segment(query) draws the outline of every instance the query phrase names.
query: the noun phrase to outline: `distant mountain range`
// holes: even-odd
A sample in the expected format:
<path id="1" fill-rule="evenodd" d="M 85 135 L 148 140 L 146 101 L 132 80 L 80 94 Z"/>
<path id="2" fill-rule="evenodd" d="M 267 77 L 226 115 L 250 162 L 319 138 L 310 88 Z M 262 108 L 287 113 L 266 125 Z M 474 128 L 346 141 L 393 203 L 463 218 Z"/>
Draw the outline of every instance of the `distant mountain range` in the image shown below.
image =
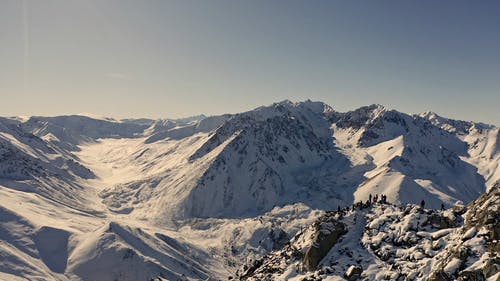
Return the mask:
<path id="1" fill-rule="evenodd" d="M 453 207 L 458 201 L 467 204 L 492 189 L 500 179 L 500 151 L 499 128 L 492 125 L 448 119 L 431 112 L 409 115 L 377 105 L 366 106 L 349 112 L 338 112 L 323 102 L 297 102 L 284 101 L 241 113 L 207 117 L 203 115 L 182 119 L 126 119 L 96 118 L 80 115 L 50 117 L 0 118 L 0 257 L 0 279 L 87 280 L 148 280 L 153 277 L 199 279 L 230 277 L 240 265 L 280 248 L 289 239 L 328 210 L 346 207 L 375 195 L 386 194 L 389 202 L 397 205 L 424 201 L 427 208 Z"/>

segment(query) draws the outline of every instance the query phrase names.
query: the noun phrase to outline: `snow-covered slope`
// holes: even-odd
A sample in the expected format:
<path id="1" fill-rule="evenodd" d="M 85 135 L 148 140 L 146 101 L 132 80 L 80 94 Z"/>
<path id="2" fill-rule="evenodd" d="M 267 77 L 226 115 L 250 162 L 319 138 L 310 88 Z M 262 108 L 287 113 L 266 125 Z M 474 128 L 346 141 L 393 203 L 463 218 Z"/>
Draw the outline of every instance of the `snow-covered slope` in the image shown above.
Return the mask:
<path id="1" fill-rule="evenodd" d="M 390 201 L 397 203 L 417 203 L 424 199 L 428 201 L 428 206 L 437 208 L 443 203 L 447 206 L 453 205 L 457 200 L 468 202 L 476 198 L 496 179 L 499 153 L 498 147 L 490 148 L 498 135 L 498 129 L 493 127 L 483 130 L 481 137 L 488 148 L 471 154 L 471 144 L 458 135 L 435 125 L 427 119 L 417 116 L 412 116 L 378 106 L 371 106 L 343 114 L 335 112 L 327 105 L 313 102 L 293 103 L 287 101 L 233 116 L 210 135 L 208 140 L 189 158 L 190 164 L 210 157 L 210 164 L 190 190 L 189 195 L 183 202 L 184 213 L 189 216 L 206 217 L 242 216 L 258 214 L 275 206 L 300 201 L 315 208 L 328 209 L 347 202 L 366 200 L 369 194 L 383 193 L 388 195 Z M 468 138 L 475 139 L 481 138 L 471 133 Z M 483 162 L 478 160 L 486 156 L 488 160 Z"/>
<path id="2" fill-rule="evenodd" d="M 391 202 L 416 203 L 425 198 L 435 209 L 443 202 L 448 206 L 459 200 L 468 202 L 482 193 L 485 189 L 485 175 L 478 172 L 485 165 L 492 165 L 488 163 L 477 162 L 477 166 L 471 165 L 472 158 L 468 150 L 470 145 L 461 139 L 458 135 L 433 124 L 426 119 L 418 116 L 412 116 L 378 106 L 370 106 L 346 113 L 340 120 L 333 125 L 337 146 L 355 163 L 359 165 L 375 165 L 376 167 L 365 173 L 366 181 L 361 184 L 355 194 L 356 200 L 366 200 L 369 194 L 382 193 L 387 194 Z M 492 153 L 498 157 L 498 150 Z M 492 131 L 497 130 L 492 127 Z"/>
<path id="3" fill-rule="evenodd" d="M 0 119 L 0 184 L 12 189 L 21 191 L 34 193 L 54 201 L 81 209 L 89 210 L 89 203 L 86 199 L 87 195 L 79 181 L 95 178 L 95 174 L 80 163 L 78 158 L 65 150 L 30 133 L 22 130 L 22 124 L 17 121 L 9 119 Z"/>
<path id="4" fill-rule="evenodd" d="M 280 248 L 327 210 L 350 206 L 353 202 L 366 201 L 370 194 L 387 194 L 389 202 L 396 204 L 418 203 L 424 198 L 427 207 L 453 206 L 456 201 L 471 202 L 500 179 L 499 129 L 491 125 L 446 119 L 433 113 L 409 115 L 374 104 L 344 114 L 323 103 L 307 101 L 298 103 L 284 101 L 234 115 L 204 116 L 173 120 L 95 118 L 81 115 L 52 117 L 0 118 L 0 241 L 0 279 L 11 279 L 15 276 L 37 280 L 136 280 L 140 278 L 188 279 L 227 278 L 243 263 L 259 259 L 271 250 Z M 359 220 L 345 217 L 345 226 L 362 229 L 370 217 Z"/>
<path id="5" fill-rule="evenodd" d="M 432 122 L 432 124 L 450 132 L 455 134 L 457 137 L 468 145 L 468 155 L 460 158 L 478 168 L 478 173 L 484 177 L 488 188 L 500 179 L 500 128 L 485 124 L 453 120 L 442 117 L 434 113 L 427 112 L 421 115 Z"/>
<path id="6" fill-rule="evenodd" d="M 282 248 L 246 265 L 238 272 L 237 277 L 244 280 L 434 280 L 498 280 L 500 276 L 500 233 L 498 229 L 500 221 L 500 182 L 490 190 L 467 206 L 456 206 L 452 209 L 444 210 L 436 210 L 424 209 L 417 205 L 400 206 L 376 203 L 351 209 L 327 213 L 295 236 Z"/>

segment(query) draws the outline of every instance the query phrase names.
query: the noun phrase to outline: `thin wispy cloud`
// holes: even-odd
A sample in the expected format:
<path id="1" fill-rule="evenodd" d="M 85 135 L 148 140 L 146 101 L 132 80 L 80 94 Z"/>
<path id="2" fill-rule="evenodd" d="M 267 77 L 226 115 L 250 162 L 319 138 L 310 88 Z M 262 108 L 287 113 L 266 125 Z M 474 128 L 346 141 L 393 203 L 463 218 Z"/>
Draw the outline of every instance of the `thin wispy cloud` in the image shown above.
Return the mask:
<path id="1" fill-rule="evenodd" d="M 123 80 L 125 80 L 129 77 L 126 74 L 117 72 L 112 72 L 108 73 L 105 73 L 104 76 L 105 77 L 109 78 Z"/>

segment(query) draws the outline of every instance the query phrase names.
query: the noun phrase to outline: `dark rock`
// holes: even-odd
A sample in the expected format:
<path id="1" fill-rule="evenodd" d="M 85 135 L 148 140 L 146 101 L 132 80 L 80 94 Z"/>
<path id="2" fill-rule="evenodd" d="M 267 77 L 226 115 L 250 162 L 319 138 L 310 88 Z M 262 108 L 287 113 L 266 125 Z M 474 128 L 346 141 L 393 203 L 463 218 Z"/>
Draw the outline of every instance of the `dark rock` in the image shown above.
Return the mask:
<path id="1" fill-rule="evenodd" d="M 460 246 L 456 252 L 454 256 L 462 261 L 466 261 L 467 259 L 470 255 L 470 250 L 469 248 L 464 246 Z"/>
<path id="2" fill-rule="evenodd" d="M 488 278 L 494 275 L 499 272 L 500 272 L 500 257 L 495 257 L 493 258 L 488 260 L 482 269 L 482 271 L 485 277 Z"/>
<path id="3" fill-rule="evenodd" d="M 433 272 L 429 278 L 429 281 L 453 281 L 453 278 L 452 278 L 445 273 L 444 271 L 440 270 L 438 271 Z"/>
<path id="4" fill-rule="evenodd" d="M 461 205 L 457 205 L 453 206 L 453 213 L 456 215 L 460 215 L 464 214 L 467 210 L 467 208 L 465 206 Z"/>
<path id="5" fill-rule="evenodd" d="M 331 221 L 323 223 L 320 222 L 315 233 L 313 237 L 313 241 L 312 245 L 306 252 L 304 259 L 304 264 L 307 270 L 314 271 L 321 260 L 322 260 L 343 234 L 347 233 L 346 225 L 344 223 L 337 221 Z"/>
<path id="6" fill-rule="evenodd" d="M 273 250 L 277 250 L 283 248 L 287 242 L 289 242 L 290 239 L 287 234 L 283 229 L 279 228 L 275 229 L 272 229 L 270 235 L 269 235 L 273 243 Z"/>
<path id="7" fill-rule="evenodd" d="M 458 280 L 461 281 L 484 281 L 486 280 L 483 274 L 480 270 L 475 270 L 471 271 L 464 271 L 459 274 L 459 276 Z"/>
<path id="8" fill-rule="evenodd" d="M 441 215 L 437 213 L 433 213 L 427 217 L 427 221 L 423 225 L 429 224 L 436 228 L 442 229 L 456 227 L 456 222 L 447 217 Z"/>
<path id="9" fill-rule="evenodd" d="M 251 276 L 263 263 L 263 261 L 259 259 L 260 260 L 255 260 L 253 264 L 245 270 L 245 271 L 242 275 L 242 279 L 243 279 L 248 276 Z"/>

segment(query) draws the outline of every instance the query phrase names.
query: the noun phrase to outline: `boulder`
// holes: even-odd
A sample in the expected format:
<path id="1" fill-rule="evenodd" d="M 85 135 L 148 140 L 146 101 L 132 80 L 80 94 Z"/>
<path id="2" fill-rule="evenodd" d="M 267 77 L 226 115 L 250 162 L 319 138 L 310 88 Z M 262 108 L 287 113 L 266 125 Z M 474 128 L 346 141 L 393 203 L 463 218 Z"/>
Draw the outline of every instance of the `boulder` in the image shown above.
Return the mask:
<path id="1" fill-rule="evenodd" d="M 351 265 L 347 270 L 344 276 L 347 280 L 352 281 L 359 279 L 363 270 L 360 266 Z"/>
<path id="2" fill-rule="evenodd" d="M 456 227 L 456 222 L 447 217 L 441 215 L 437 213 L 432 213 L 432 214 L 428 216 L 426 223 L 426 224 L 430 224 L 434 227 L 441 229 Z"/>
<path id="3" fill-rule="evenodd" d="M 320 223 L 316 226 L 316 230 L 313 236 L 313 241 L 311 245 L 307 250 L 305 254 L 303 263 L 306 269 L 310 271 L 314 271 L 321 260 L 322 260 L 334 245 L 338 242 L 339 238 L 347 232 L 346 226 L 344 223 L 337 221 L 325 223 Z"/>
<path id="4" fill-rule="evenodd" d="M 459 276 L 458 280 L 461 281 L 485 281 L 486 279 L 481 271 L 482 270 L 474 270 L 470 271 L 464 271 L 459 274 Z"/>
<path id="5" fill-rule="evenodd" d="M 453 281 L 453 277 L 452 279 L 448 274 L 441 270 L 437 270 L 439 271 L 433 271 L 428 280 L 431 281 Z"/>
<path id="6" fill-rule="evenodd" d="M 493 257 L 495 258 L 488 259 L 482 269 L 482 271 L 485 277 L 488 278 L 494 275 L 499 272 L 500 272 L 500 258 L 498 257 Z"/>

